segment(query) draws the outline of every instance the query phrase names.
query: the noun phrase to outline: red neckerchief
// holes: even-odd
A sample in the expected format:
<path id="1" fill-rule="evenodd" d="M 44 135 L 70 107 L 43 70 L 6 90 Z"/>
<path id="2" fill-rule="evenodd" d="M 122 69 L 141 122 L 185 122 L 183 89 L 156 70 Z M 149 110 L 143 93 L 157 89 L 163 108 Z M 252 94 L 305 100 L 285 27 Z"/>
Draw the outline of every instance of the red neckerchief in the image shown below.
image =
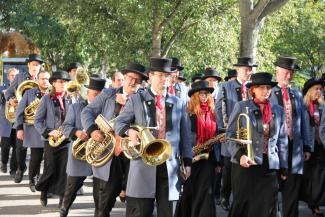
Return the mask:
<path id="1" fill-rule="evenodd" d="M 161 95 L 157 95 L 155 96 L 156 98 L 156 107 L 160 109 L 158 110 L 162 110 L 163 108 L 162 104 L 161 103 L 161 99 L 165 96 Z"/>
<path id="2" fill-rule="evenodd" d="M 287 101 L 289 100 L 288 91 L 287 87 L 283 87 L 281 88 L 282 90 L 283 98 L 286 102 Z"/>
<path id="3" fill-rule="evenodd" d="M 65 109 L 63 99 L 65 92 L 57 92 L 56 91 L 55 96 L 58 100 L 60 104 L 60 106 L 63 112 Z"/>
<path id="4" fill-rule="evenodd" d="M 210 139 L 215 136 L 216 136 L 216 130 L 217 126 L 216 125 L 216 121 L 214 115 L 211 111 L 208 105 L 208 103 L 201 103 L 200 107 L 201 109 L 200 115 L 197 115 L 197 144 L 202 144 L 206 141 Z"/>
<path id="5" fill-rule="evenodd" d="M 254 98 L 254 103 L 258 104 L 260 107 L 261 109 L 263 104 L 264 106 L 262 110 L 262 114 L 263 124 L 269 124 L 272 118 L 272 111 L 271 107 L 270 102 L 268 99 L 264 102 L 263 102 L 256 98 Z"/>

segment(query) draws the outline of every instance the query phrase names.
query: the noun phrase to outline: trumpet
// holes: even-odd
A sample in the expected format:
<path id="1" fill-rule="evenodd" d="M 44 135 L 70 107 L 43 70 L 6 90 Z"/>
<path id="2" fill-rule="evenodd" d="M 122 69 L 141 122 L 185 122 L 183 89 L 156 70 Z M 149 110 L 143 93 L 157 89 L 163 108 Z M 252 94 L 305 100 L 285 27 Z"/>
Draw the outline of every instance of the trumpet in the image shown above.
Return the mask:
<path id="1" fill-rule="evenodd" d="M 143 127 L 139 125 L 131 125 L 131 128 L 133 128 L 139 132 L 139 139 L 140 143 L 139 148 L 133 145 L 129 137 L 123 138 L 121 140 L 121 148 L 125 156 L 130 159 L 135 159 L 141 157 L 144 163 L 150 166 L 156 166 L 161 164 L 168 160 L 171 155 L 172 151 L 171 144 L 167 140 L 161 139 L 157 139 L 151 134 L 150 129 L 157 129 L 157 127 Z"/>
<path id="2" fill-rule="evenodd" d="M 250 108 L 246 107 L 246 113 L 240 113 L 237 119 L 237 127 L 236 138 L 232 138 L 228 137 L 227 140 L 236 142 L 245 146 L 246 146 L 247 156 L 253 163 L 257 163 L 255 161 L 255 156 L 252 144 L 252 130 L 251 121 L 249 117 L 249 109 Z M 241 123 L 244 122 L 246 123 L 245 127 L 241 127 Z"/>
<path id="3" fill-rule="evenodd" d="M 62 144 L 62 142 L 66 140 L 67 138 L 67 137 L 63 135 L 63 129 L 61 125 L 57 130 L 58 132 L 59 130 L 59 136 L 56 138 L 52 136 L 49 136 L 48 141 L 49 139 L 49 145 L 52 147 L 57 147 Z"/>

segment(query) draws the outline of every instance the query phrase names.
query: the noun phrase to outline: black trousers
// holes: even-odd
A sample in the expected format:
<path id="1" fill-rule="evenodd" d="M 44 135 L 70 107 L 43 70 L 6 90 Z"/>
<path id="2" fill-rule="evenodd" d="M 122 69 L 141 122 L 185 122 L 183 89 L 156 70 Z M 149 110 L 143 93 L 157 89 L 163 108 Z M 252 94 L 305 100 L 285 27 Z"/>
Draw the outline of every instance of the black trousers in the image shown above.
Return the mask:
<path id="1" fill-rule="evenodd" d="M 122 170 L 122 166 L 123 162 L 121 162 L 121 158 L 119 157 L 114 156 L 111 163 L 110 172 L 110 176 L 108 181 L 104 181 L 100 179 L 94 177 L 94 181 L 96 179 L 96 183 L 98 186 L 98 199 L 97 203 L 98 211 L 98 217 L 109 217 L 111 211 L 115 204 L 116 200 L 116 198 L 119 194 L 122 188 L 123 175 Z"/>
<path id="2" fill-rule="evenodd" d="M 232 188 L 231 187 L 231 168 L 232 170 L 231 163 L 231 158 L 229 157 L 224 157 L 224 166 L 222 172 L 222 179 L 220 193 L 220 197 L 223 198 L 227 200 L 229 200 L 229 196 L 230 198 Z"/>
<path id="3" fill-rule="evenodd" d="M 39 176 L 40 172 L 40 168 L 42 159 L 43 159 L 43 155 L 44 149 L 42 148 L 30 148 L 31 152 L 31 158 L 29 164 L 29 180 L 33 180 L 34 178 Z"/>
<path id="4" fill-rule="evenodd" d="M 86 176 L 79 177 L 73 176 L 67 176 L 67 181 L 64 194 L 63 201 L 61 209 L 64 209 L 67 213 L 68 211 L 75 199 L 77 195 L 77 191 L 81 188 L 86 178 Z"/>
<path id="5" fill-rule="evenodd" d="M 242 167 L 238 164 L 232 164 L 232 177 L 233 201 L 228 217 L 276 217 L 277 213 L 277 205 L 278 183 L 278 176 L 276 170 L 269 170 L 269 168 L 266 155 L 263 158 L 263 165 L 250 166 L 249 168 Z"/>
<path id="6" fill-rule="evenodd" d="M 18 168 L 18 170 L 24 171 L 26 168 L 26 162 L 27 148 L 25 147 L 23 147 L 23 140 L 21 140 L 17 139 L 16 144 L 16 156 Z"/>
<path id="7" fill-rule="evenodd" d="M 58 147 L 54 148 L 49 145 L 47 140 L 44 144 L 44 168 L 43 173 L 35 187 L 39 191 L 44 191 L 58 195 L 63 197 L 66 183 L 66 171 L 67 157 L 68 151 L 66 146 L 67 142 L 65 142 Z"/>
<path id="8" fill-rule="evenodd" d="M 289 174 L 286 180 L 282 180 L 281 182 L 282 202 L 282 209 L 283 217 L 297 217 L 299 212 L 298 206 L 299 204 L 299 196 L 302 180 L 302 175 L 298 174 L 291 174 L 292 167 L 293 151 L 293 140 L 288 139 L 288 168 Z"/>
<path id="9" fill-rule="evenodd" d="M 1 137 L 1 162 L 6 165 L 7 164 L 9 160 L 10 148 L 12 148 L 12 151 L 10 161 L 10 172 L 15 172 L 17 169 L 16 150 L 16 130 L 12 128 L 10 137 Z"/>
<path id="10" fill-rule="evenodd" d="M 130 160 L 129 159 L 125 157 L 124 153 L 122 152 L 119 156 L 121 162 L 122 174 L 123 174 L 122 177 L 122 190 L 126 191 L 127 180 L 129 169 L 130 164 Z"/>
<path id="11" fill-rule="evenodd" d="M 163 164 L 158 166 L 157 165 L 156 182 L 156 197 L 157 213 L 157 217 L 173 217 L 175 211 L 176 205 L 176 201 L 169 201 L 169 192 L 168 177 L 166 163 Z M 141 198 L 127 197 L 126 210 L 126 217 L 151 217 L 154 209 L 154 205 L 155 199 L 151 198 Z"/>

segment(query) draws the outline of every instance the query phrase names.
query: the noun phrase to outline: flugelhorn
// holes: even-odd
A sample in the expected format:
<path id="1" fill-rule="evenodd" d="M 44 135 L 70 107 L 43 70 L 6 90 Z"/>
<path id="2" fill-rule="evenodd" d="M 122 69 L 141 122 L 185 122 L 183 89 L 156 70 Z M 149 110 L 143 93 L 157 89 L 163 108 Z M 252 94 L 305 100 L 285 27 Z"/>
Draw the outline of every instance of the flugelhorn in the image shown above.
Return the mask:
<path id="1" fill-rule="evenodd" d="M 167 140 L 161 139 L 156 139 L 149 130 L 152 129 L 157 129 L 157 127 L 143 127 L 139 125 L 131 125 L 131 129 L 132 128 L 139 132 L 138 137 L 140 144 L 134 146 L 128 137 L 121 139 L 121 146 L 122 150 L 127 158 L 131 159 L 135 159 L 141 157 L 144 163 L 151 166 L 156 166 L 161 164 L 168 160 L 171 155 L 172 151 L 171 144 Z"/>
<path id="2" fill-rule="evenodd" d="M 62 142 L 66 140 L 67 138 L 68 137 L 64 136 L 63 131 L 63 127 L 61 126 L 56 130 L 59 131 L 59 136 L 55 138 L 56 137 L 50 136 L 49 135 L 48 142 L 49 140 L 49 145 L 52 147 L 57 147 L 62 144 Z"/>
<path id="3" fill-rule="evenodd" d="M 88 139 L 87 141 L 83 141 L 79 138 L 77 138 L 72 144 L 72 154 L 76 159 L 81 160 L 86 160 L 86 146 L 88 142 Z"/>
<path id="4" fill-rule="evenodd" d="M 245 146 L 246 146 L 247 156 L 249 159 L 255 163 L 255 156 L 252 144 L 252 130 L 251 121 L 249 115 L 249 109 L 250 108 L 246 107 L 246 113 L 240 113 L 237 119 L 237 127 L 236 138 L 231 138 L 229 137 L 225 140 L 233 141 L 237 143 L 239 143 Z M 244 124 L 245 124 L 245 128 L 240 126 Z"/>
<path id="5" fill-rule="evenodd" d="M 101 167 L 103 165 L 109 160 L 111 159 L 114 153 L 115 146 L 114 127 L 115 119 L 108 121 L 106 119 L 103 115 L 100 114 L 95 120 L 95 122 L 99 128 L 100 130 L 104 135 L 104 139 L 102 142 L 98 142 L 90 138 L 87 143 L 86 148 L 86 154 L 85 158 L 87 162 L 93 166 L 97 167 Z"/>

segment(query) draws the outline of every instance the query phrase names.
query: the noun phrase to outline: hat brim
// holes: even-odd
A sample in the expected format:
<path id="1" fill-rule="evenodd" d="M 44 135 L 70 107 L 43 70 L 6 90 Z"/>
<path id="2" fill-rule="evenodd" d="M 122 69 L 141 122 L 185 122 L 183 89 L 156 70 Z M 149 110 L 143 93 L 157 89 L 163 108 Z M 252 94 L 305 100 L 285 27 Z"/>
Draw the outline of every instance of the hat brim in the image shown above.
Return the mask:
<path id="1" fill-rule="evenodd" d="M 302 91 L 303 95 L 307 95 L 306 94 L 310 88 L 316 85 L 320 85 L 319 84 L 323 86 L 324 86 L 324 80 L 321 79 L 319 80 L 309 84 L 305 87 L 304 87 Z"/>
<path id="2" fill-rule="evenodd" d="M 271 81 L 273 82 L 254 82 L 256 83 L 251 82 L 246 84 L 246 87 L 249 88 L 253 86 L 260 85 L 270 85 L 272 87 L 276 86 L 278 83 L 279 82 L 275 82 Z"/>
<path id="3" fill-rule="evenodd" d="M 88 89 L 100 91 L 104 89 L 106 87 L 100 88 L 99 86 L 95 86 L 94 88 L 94 86 L 92 87 L 88 85 L 84 85 L 84 87 Z"/>
<path id="4" fill-rule="evenodd" d="M 129 72 L 135 73 L 140 75 L 141 76 L 143 80 L 148 80 L 148 76 L 145 74 L 139 71 L 135 70 L 128 69 L 125 69 L 121 70 L 121 71 L 123 75 Z"/>
<path id="5" fill-rule="evenodd" d="M 256 64 L 251 65 L 243 64 L 237 64 L 239 63 L 235 64 L 232 66 L 243 67 L 258 67 L 258 65 Z"/>
<path id="6" fill-rule="evenodd" d="M 236 77 L 238 77 L 234 75 L 232 76 L 227 76 L 223 79 L 226 81 L 227 81 L 232 78 Z"/>
<path id="7" fill-rule="evenodd" d="M 187 79 L 184 77 L 180 77 L 179 75 L 178 79 L 182 81 L 186 81 Z"/>
<path id="8" fill-rule="evenodd" d="M 31 61 L 36 61 L 40 63 L 41 64 L 45 63 L 45 61 L 41 59 L 26 59 L 26 63 L 33 62 Z"/>
<path id="9" fill-rule="evenodd" d="M 211 93 L 215 92 L 214 91 L 214 88 L 210 87 L 202 87 L 198 88 L 190 89 L 188 92 L 188 96 L 190 97 L 196 92 L 203 90 L 205 90 Z"/>
<path id="10" fill-rule="evenodd" d="M 276 66 L 286 69 L 294 71 L 297 71 L 301 69 L 298 65 L 297 66 L 295 63 L 294 68 L 286 66 L 287 65 L 282 65 L 277 63 L 277 62 L 272 63 Z"/>
<path id="11" fill-rule="evenodd" d="M 174 69 L 174 72 L 177 68 L 180 72 L 181 71 L 185 68 L 182 66 L 175 66 L 170 68 Z"/>
<path id="12" fill-rule="evenodd" d="M 155 71 L 166 73 L 172 73 L 177 71 L 175 70 L 171 70 L 173 69 L 169 70 L 164 70 L 160 68 L 149 68 L 149 71 L 152 71 L 150 72 Z"/>
<path id="13" fill-rule="evenodd" d="M 58 80 L 58 79 L 67 81 L 67 82 L 71 80 L 70 78 L 59 78 L 53 77 L 55 78 L 50 78 L 49 81 L 50 85 L 51 83 L 52 85 L 53 81 Z"/>
<path id="14" fill-rule="evenodd" d="M 203 80 L 210 77 L 215 78 L 220 82 L 222 79 L 222 77 L 214 75 L 206 75 L 208 76 L 203 76 L 201 79 Z"/>

